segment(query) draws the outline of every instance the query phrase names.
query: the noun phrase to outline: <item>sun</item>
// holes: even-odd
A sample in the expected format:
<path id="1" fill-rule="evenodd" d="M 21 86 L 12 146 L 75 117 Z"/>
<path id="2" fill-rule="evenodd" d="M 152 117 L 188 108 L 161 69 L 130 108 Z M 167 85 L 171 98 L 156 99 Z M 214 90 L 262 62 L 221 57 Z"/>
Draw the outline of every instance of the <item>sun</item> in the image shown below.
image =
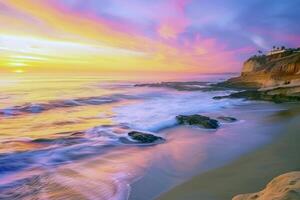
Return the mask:
<path id="1" fill-rule="evenodd" d="M 24 73 L 24 70 L 20 69 L 17 69 L 12 72 L 16 73 Z"/>
<path id="2" fill-rule="evenodd" d="M 9 62 L 8 65 L 9 66 L 12 68 L 14 68 L 12 71 L 12 72 L 17 73 L 24 73 L 24 69 L 23 68 L 27 66 L 28 66 L 28 64 L 24 62 L 20 61 L 16 61 L 14 62 Z"/>

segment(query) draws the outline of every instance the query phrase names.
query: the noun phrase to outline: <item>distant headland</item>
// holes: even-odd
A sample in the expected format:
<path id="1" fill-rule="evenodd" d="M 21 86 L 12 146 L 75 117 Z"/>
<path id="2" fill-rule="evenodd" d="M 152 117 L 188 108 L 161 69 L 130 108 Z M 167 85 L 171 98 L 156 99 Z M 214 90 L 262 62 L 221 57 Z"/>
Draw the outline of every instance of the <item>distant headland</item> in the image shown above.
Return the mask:
<path id="1" fill-rule="evenodd" d="M 240 87 L 257 88 L 262 88 L 267 89 L 267 88 L 296 86 L 300 86 L 300 48 L 285 48 L 284 46 L 280 48 L 273 47 L 273 49 L 265 54 L 258 50 L 259 55 L 254 55 L 244 62 L 242 71 L 240 76 L 230 79 L 226 82 L 229 85 Z M 295 91 L 291 92 L 295 94 Z"/>
<path id="2" fill-rule="evenodd" d="M 263 100 L 272 101 L 277 103 L 295 101 L 300 101 L 300 48 L 297 48 L 273 47 L 273 49 L 265 54 L 258 50 L 259 55 L 254 55 L 244 62 L 242 71 L 240 76 L 232 78 L 224 82 L 219 83 L 215 86 L 230 88 L 245 89 L 246 91 L 235 93 L 225 97 L 236 98 L 245 98 L 251 100 Z M 223 97 L 215 97 L 215 99 L 225 98 Z"/>

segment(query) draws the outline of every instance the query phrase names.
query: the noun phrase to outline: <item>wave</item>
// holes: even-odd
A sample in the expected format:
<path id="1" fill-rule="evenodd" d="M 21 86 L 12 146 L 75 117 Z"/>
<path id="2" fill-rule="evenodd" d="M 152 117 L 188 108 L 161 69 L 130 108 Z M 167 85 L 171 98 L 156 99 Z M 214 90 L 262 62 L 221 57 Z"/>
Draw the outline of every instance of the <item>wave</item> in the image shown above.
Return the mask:
<path id="1" fill-rule="evenodd" d="M 99 105 L 117 102 L 123 99 L 132 99 L 135 97 L 131 96 L 122 94 L 116 94 L 109 96 L 91 97 L 79 98 L 75 99 L 59 100 L 50 101 L 46 103 L 29 103 L 19 106 L 10 107 L 2 109 L 0 109 L 0 115 L 5 116 L 15 116 L 24 114 L 28 113 L 35 114 L 54 109 L 61 108 L 76 107 L 80 106 L 93 105 Z"/>
<path id="2" fill-rule="evenodd" d="M 130 139 L 127 133 L 133 130 L 156 133 L 163 129 L 177 125 L 176 116 L 182 114 L 191 114 L 209 112 L 223 107 L 227 107 L 241 102 L 238 100 L 214 101 L 212 97 L 223 92 L 212 92 L 208 93 L 198 92 L 182 92 L 172 91 L 165 89 L 151 89 L 142 91 L 139 89 L 136 93 L 132 92 L 131 95 L 120 94 L 116 94 L 108 96 L 96 97 L 80 98 L 69 100 L 57 100 L 42 104 L 32 104 L 14 107 L 10 109 L 1 110 L 3 115 L 11 114 L 38 113 L 52 109 L 88 105 L 98 105 L 120 101 L 124 99 L 144 99 L 141 101 L 135 101 L 132 103 L 113 107 L 113 114 L 112 119 L 115 123 L 111 125 L 104 125 L 93 127 L 87 130 L 82 130 L 70 132 L 60 132 L 48 138 L 41 138 L 24 141 L 18 141 L 31 145 L 39 144 L 37 147 L 25 152 L 17 152 L 5 154 L 0 154 L 1 174 L 7 172 L 18 170 L 36 165 L 59 165 L 81 159 L 92 157 L 97 155 L 105 149 L 129 144 Z M 133 144 L 129 145 L 140 145 L 137 143 Z M 1 141 L 2 144 L 6 141 Z"/>
<path id="3" fill-rule="evenodd" d="M 4 140 L 0 141 L 0 144 L 17 143 L 21 143 L 27 145 L 34 145 L 38 144 L 38 148 L 22 152 L 18 152 L 4 153 L 0 154 L 0 178 L 9 174 L 35 167 L 48 166 L 58 166 L 80 160 L 94 157 L 110 152 L 114 148 L 130 145 L 140 146 L 141 145 L 153 145 L 157 143 L 144 144 L 132 141 L 132 140 L 127 133 L 133 130 L 124 124 L 117 125 L 103 125 L 94 127 L 85 131 L 78 131 L 62 132 L 56 133 L 57 137 L 47 138 L 41 138 L 33 139 L 27 138 L 16 140 Z"/>
<path id="4" fill-rule="evenodd" d="M 126 123 L 131 129 L 135 129 L 144 131 L 157 132 L 163 129 L 171 127 L 177 124 L 175 116 L 182 114 L 189 115 L 187 114 L 206 113 L 223 108 L 229 107 L 237 104 L 248 103 L 241 100 L 232 100 L 216 101 L 211 98 L 216 95 L 224 92 L 212 92 L 208 93 L 198 92 L 183 92 L 179 94 L 178 92 L 167 93 L 163 93 L 157 98 L 155 97 L 146 99 L 143 101 L 128 105 L 114 108 L 115 115 L 114 120 L 118 123 Z"/>

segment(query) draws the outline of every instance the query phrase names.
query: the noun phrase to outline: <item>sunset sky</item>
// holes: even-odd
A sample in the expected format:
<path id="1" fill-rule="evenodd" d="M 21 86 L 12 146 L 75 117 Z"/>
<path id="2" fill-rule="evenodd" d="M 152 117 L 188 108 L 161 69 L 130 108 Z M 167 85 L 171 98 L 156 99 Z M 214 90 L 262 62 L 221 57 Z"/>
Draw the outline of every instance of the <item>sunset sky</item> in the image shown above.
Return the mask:
<path id="1" fill-rule="evenodd" d="M 260 50 L 267 51 L 274 45 L 294 47 L 300 46 L 300 28 L 299 24 L 300 12 L 300 0 L 243 0 L 146 0 L 0 0 L 0 71 L 9 73 L 62 72 L 83 72 L 102 73 L 107 72 L 130 73 L 144 72 L 159 73 L 211 73 L 236 72 L 240 70 L 243 60 Z"/>

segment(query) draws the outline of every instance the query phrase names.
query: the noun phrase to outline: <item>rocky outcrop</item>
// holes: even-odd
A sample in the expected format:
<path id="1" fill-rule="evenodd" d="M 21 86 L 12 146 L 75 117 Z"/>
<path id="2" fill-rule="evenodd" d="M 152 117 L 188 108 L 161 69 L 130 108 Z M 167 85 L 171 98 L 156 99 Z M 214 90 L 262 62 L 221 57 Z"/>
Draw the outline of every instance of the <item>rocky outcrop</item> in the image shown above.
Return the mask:
<path id="1" fill-rule="evenodd" d="M 209 118 L 209 117 L 204 116 L 196 114 L 194 115 L 190 115 L 188 116 L 184 115 L 180 115 L 176 117 L 177 120 L 179 124 L 184 125 L 192 125 L 201 127 L 209 129 L 215 129 L 219 127 L 219 124 L 217 120 Z"/>
<path id="2" fill-rule="evenodd" d="M 300 96 L 293 96 L 282 94 L 273 94 L 272 95 L 272 91 L 264 91 L 251 90 L 247 91 L 236 92 L 226 96 L 219 96 L 213 97 L 213 99 L 218 100 L 226 98 L 241 98 L 247 100 L 267 101 L 270 101 L 276 103 L 295 102 L 300 102 Z M 269 93 L 270 92 L 271 92 L 271 94 Z"/>
<path id="3" fill-rule="evenodd" d="M 143 143 L 150 143 L 161 142 L 165 141 L 165 139 L 161 137 L 153 135 L 154 134 L 145 133 L 137 131 L 132 131 L 128 133 L 128 136 L 132 139 L 138 142 Z"/>
<path id="4" fill-rule="evenodd" d="M 284 174 L 275 178 L 267 185 L 265 189 L 261 191 L 256 193 L 246 194 L 239 195 L 233 198 L 233 200 L 300 200 L 300 171 L 295 171 L 297 172 L 292 172 Z"/>
<path id="5" fill-rule="evenodd" d="M 195 91 L 200 90 L 208 84 L 207 82 L 202 82 L 193 81 L 189 82 L 167 82 L 153 83 L 137 84 L 134 86 L 139 87 L 162 87 L 175 89 L 181 91 Z"/>
<path id="6" fill-rule="evenodd" d="M 216 84 L 211 84 L 208 82 L 201 82 L 195 81 L 192 81 L 188 82 L 168 82 L 152 83 L 136 84 L 135 87 L 154 87 L 169 88 L 174 89 L 180 91 L 200 91 L 204 92 L 215 91 L 225 90 L 228 89 L 228 88 L 221 85 L 219 86 Z"/>

